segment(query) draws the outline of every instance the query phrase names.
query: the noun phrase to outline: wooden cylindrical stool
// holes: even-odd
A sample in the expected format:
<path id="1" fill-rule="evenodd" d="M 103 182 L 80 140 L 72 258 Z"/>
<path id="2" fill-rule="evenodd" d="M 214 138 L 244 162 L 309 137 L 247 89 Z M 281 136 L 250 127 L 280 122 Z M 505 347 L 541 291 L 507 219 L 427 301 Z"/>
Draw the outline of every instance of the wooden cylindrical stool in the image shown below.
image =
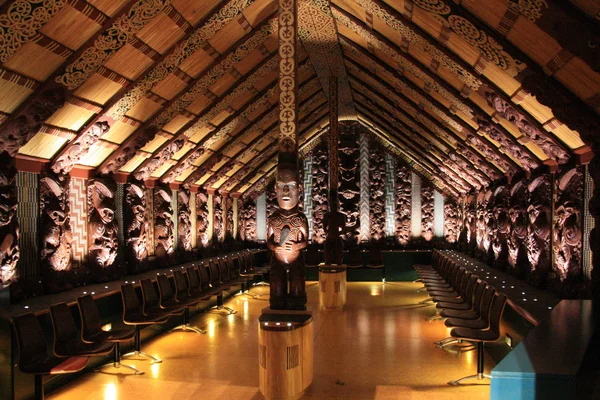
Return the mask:
<path id="1" fill-rule="evenodd" d="M 266 308 L 259 319 L 259 381 L 260 391 L 266 399 L 297 399 L 301 397 L 306 389 L 312 383 L 313 373 L 313 340 L 312 315 L 311 311 L 299 311 L 273 310 Z"/>
<path id="2" fill-rule="evenodd" d="M 319 267 L 319 282 L 320 286 L 319 295 L 320 305 L 323 310 L 342 310 L 346 301 L 346 295 L 347 291 L 346 286 L 346 267 L 342 265 L 324 265 Z"/>

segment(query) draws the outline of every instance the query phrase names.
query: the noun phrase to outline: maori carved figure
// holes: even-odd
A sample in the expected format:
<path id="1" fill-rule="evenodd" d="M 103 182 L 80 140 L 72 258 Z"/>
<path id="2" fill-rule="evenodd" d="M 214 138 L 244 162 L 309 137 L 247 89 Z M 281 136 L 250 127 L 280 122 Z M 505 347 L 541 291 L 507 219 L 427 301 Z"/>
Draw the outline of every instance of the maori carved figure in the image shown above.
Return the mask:
<path id="1" fill-rule="evenodd" d="M 163 259 L 163 264 L 167 264 L 171 261 L 174 251 L 174 234 L 173 211 L 171 204 L 171 195 L 164 189 L 156 189 L 154 194 L 155 224 L 154 230 L 155 254 L 158 258 Z"/>
<path id="2" fill-rule="evenodd" d="M 494 192 L 493 199 L 490 203 L 493 216 L 493 223 L 491 231 L 492 240 L 491 244 L 493 253 L 495 267 L 502 270 L 506 269 L 506 265 L 508 258 L 508 239 L 511 232 L 511 223 L 509 215 L 509 209 L 508 205 L 509 199 L 509 192 L 507 186 L 499 186 Z"/>
<path id="3" fill-rule="evenodd" d="M 267 222 L 267 246 L 274 254 L 271 265 L 270 274 L 270 305 L 272 309 L 305 310 L 307 301 L 305 289 L 305 268 L 301 252 L 308 245 L 308 221 L 305 215 L 298 210 L 298 200 L 302 193 L 302 186 L 299 181 L 297 163 L 285 158 L 280 155 L 275 188 L 279 208 L 274 211 Z"/>
<path id="4" fill-rule="evenodd" d="M 351 124 L 340 124 L 339 161 L 339 178 L 338 197 L 340 204 L 340 211 L 346 215 L 345 241 L 357 243 L 360 225 L 360 213 L 359 209 L 360 193 L 360 184 L 359 163 L 360 157 L 359 140 L 359 136 L 364 133 L 358 123 Z"/>
<path id="5" fill-rule="evenodd" d="M 385 237 L 385 220 L 386 216 L 385 201 L 385 155 L 382 149 L 375 140 L 371 140 L 369 147 L 369 170 L 370 188 L 369 192 L 370 232 L 372 240 L 378 241 Z"/>
<path id="6" fill-rule="evenodd" d="M 197 248 L 203 248 L 207 247 L 209 243 L 208 238 L 208 196 L 206 192 L 201 188 L 200 188 L 197 194 L 196 200 L 197 228 Z"/>
<path id="7" fill-rule="evenodd" d="M 544 151 L 545 154 L 554 159 L 560 164 L 566 163 L 570 158 L 568 153 L 558 145 L 556 141 L 550 138 L 546 133 L 542 132 L 538 129 L 522 114 L 508 102 L 494 92 L 487 92 L 486 97 L 487 103 L 498 112 L 498 115 L 512 123 L 518 128 L 521 133 L 529 138 Z"/>
<path id="8" fill-rule="evenodd" d="M 270 182 L 267 184 L 266 195 L 266 213 L 267 221 L 275 211 L 277 208 L 277 196 L 274 190 L 275 190 L 275 182 Z"/>
<path id="9" fill-rule="evenodd" d="M 494 193 L 492 190 L 488 190 L 485 195 L 486 207 L 484 216 L 484 220 L 485 226 L 482 244 L 484 253 L 490 257 L 490 262 L 493 261 L 493 252 L 491 248 L 491 244 L 494 238 L 496 226 L 495 215 L 493 212 L 493 207 L 494 199 L 493 197 Z"/>
<path id="10" fill-rule="evenodd" d="M 71 269 L 71 249 L 72 235 L 69 220 L 70 211 L 69 194 L 69 176 L 63 176 L 58 178 L 50 175 L 40 178 L 40 206 L 41 216 L 40 220 L 41 254 L 41 259 L 42 269 L 49 272 L 54 271 L 67 271 Z"/>
<path id="11" fill-rule="evenodd" d="M 559 280 L 569 285 L 581 280 L 582 244 L 583 182 L 583 174 L 580 168 L 574 168 L 561 175 L 557 182 L 557 200 L 555 214 L 554 239 L 553 243 L 554 247 L 556 273 Z"/>
<path id="12" fill-rule="evenodd" d="M 40 129 L 43 123 L 65 104 L 67 93 L 64 88 L 55 88 L 57 89 L 47 90 L 39 94 L 31 104 L 26 107 L 16 116 L 11 120 L 5 124 L 0 132 L 0 152 L 5 151 L 12 157 L 16 156 L 18 150 L 28 142 Z"/>
<path id="13" fill-rule="evenodd" d="M 509 176 L 513 176 L 514 174 L 518 172 L 518 168 L 514 165 L 499 155 L 492 147 L 493 146 L 487 144 L 477 136 L 471 134 L 467 134 L 466 140 L 470 143 L 482 153 L 486 159 L 491 161 L 504 170 Z M 529 170 L 530 168 L 527 164 L 523 169 Z M 495 127 L 491 126 L 493 129 L 497 129 Z M 484 120 L 484 124 L 488 122 Z M 480 126 L 481 129 L 481 123 Z"/>
<path id="14" fill-rule="evenodd" d="M 237 209 L 238 213 L 237 220 L 237 236 L 233 239 L 237 240 L 242 241 L 242 242 L 246 240 L 245 231 L 245 213 L 243 201 L 241 198 L 238 198 L 238 205 Z"/>
<path id="15" fill-rule="evenodd" d="M 476 213 L 476 201 L 475 196 L 469 195 L 465 201 L 464 222 L 464 227 L 466 235 L 466 243 L 467 251 L 472 252 L 476 247 L 476 220 L 477 222 Z"/>
<path id="16" fill-rule="evenodd" d="M 529 279 L 532 284 L 536 286 L 544 286 L 548 274 L 551 268 L 550 242 L 551 226 L 551 208 L 552 194 L 549 174 L 545 174 L 536 178 L 528 185 L 529 197 L 529 205 L 527 209 L 529 220 L 527 242 L 527 253 L 532 275 L 531 274 Z"/>
<path id="17" fill-rule="evenodd" d="M 457 206 L 455 201 L 446 201 L 444 205 L 444 234 L 446 242 L 451 244 L 455 243 L 458 239 L 458 211 Z"/>
<path id="18" fill-rule="evenodd" d="M 508 240 L 508 252 L 509 270 L 515 274 L 523 277 L 529 269 L 528 265 L 529 261 L 526 255 L 527 250 L 525 246 L 528 231 L 529 219 L 527 211 L 528 203 L 528 192 L 525 182 L 521 181 L 513 185 L 510 191 L 509 212 L 508 212 L 510 220 L 511 230 Z"/>
<path id="19" fill-rule="evenodd" d="M 407 245 L 410 238 L 411 214 L 411 195 L 412 185 L 411 180 L 412 176 L 410 168 L 399 160 L 396 164 L 396 176 L 395 199 L 396 205 L 395 214 L 395 233 L 397 242 L 402 245 Z"/>
<path id="20" fill-rule="evenodd" d="M 244 204 L 243 209 L 244 230 L 245 240 L 248 241 L 256 241 L 256 203 L 252 199 L 248 199 Z"/>
<path id="21" fill-rule="evenodd" d="M 213 214 L 214 218 L 213 235 L 213 242 L 218 243 L 223 241 L 223 197 L 215 193 L 213 196 Z"/>
<path id="22" fill-rule="evenodd" d="M 302 183 L 304 182 L 304 163 L 303 158 L 301 154 L 299 154 L 298 169 L 299 182 Z M 300 211 L 304 211 L 304 197 L 303 195 L 299 197 L 298 204 L 298 208 Z"/>
<path id="23" fill-rule="evenodd" d="M 177 152 L 182 148 L 185 142 L 183 139 L 177 139 L 169 144 L 164 148 L 156 155 L 143 167 L 138 171 L 134 175 L 136 179 L 141 180 L 147 180 L 152 174 L 155 171 L 164 164 Z"/>
<path id="24" fill-rule="evenodd" d="M 117 256 L 118 246 L 118 226 L 115 220 L 115 209 L 116 211 L 115 198 L 116 186 L 114 182 L 106 180 L 96 179 L 89 182 L 88 189 L 88 232 L 89 266 L 91 270 L 95 275 L 97 279 L 105 279 L 106 273 L 105 269 L 113 265 Z"/>
<path id="25" fill-rule="evenodd" d="M 233 199 L 227 196 L 225 199 L 226 207 L 226 225 L 225 240 L 230 241 L 234 239 L 234 231 L 233 226 L 234 228 L 233 209 Z"/>
<path id="26" fill-rule="evenodd" d="M 345 227 L 346 217 L 343 213 L 339 212 L 336 199 L 331 199 L 331 210 L 325 214 L 323 221 L 326 237 L 324 249 L 324 262 L 328 265 L 341 265 L 343 260 L 343 242 L 342 237 Z"/>
<path id="27" fill-rule="evenodd" d="M 486 233 L 486 220 L 487 214 L 488 198 L 485 192 L 480 192 L 477 198 L 476 211 L 476 238 L 477 248 L 480 252 L 484 252 L 484 240 Z"/>
<path id="28" fill-rule="evenodd" d="M 19 229 L 16 216 L 17 200 L 15 193 L 15 182 L 16 170 L 11 167 L 4 168 L 0 171 L 0 284 L 7 285 L 14 281 L 18 278 L 17 273 L 16 266 L 19 259 L 20 251 L 18 242 L 19 236 Z"/>
<path id="29" fill-rule="evenodd" d="M 528 172 L 537 168 L 540 166 L 539 162 L 525 150 L 522 145 L 518 144 L 514 139 L 507 136 L 502 132 L 492 123 L 482 118 L 477 117 L 477 121 L 480 131 L 484 132 L 493 140 L 500 144 L 500 149 L 519 162 L 524 170 Z M 467 139 L 472 143 L 478 143 L 479 139 L 474 136 L 472 136 Z"/>
<path id="30" fill-rule="evenodd" d="M 329 207 L 328 202 L 328 183 L 329 177 L 328 154 L 327 142 L 323 141 L 313 150 L 312 179 L 313 179 L 312 192 L 313 209 L 312 222 L 313 231 L 312 234 L 313 241 L 320 244 L 325 241 L 325 234 L 323 222 L 323 218 Z"/>
<path id="31" fill-rule="evenodd" d="M 179 190 L 178 193 L 178 249 L 189 253 L 192 249 L 191 234 L 191 214 L 189 206 L 189 193 L 185 190 Z"/>
<path id="32" fill-rule="evenodd" d="M 149 227 L 148 221 L 146 215 L 147 204 L 143 186 L 132 183 L 128 183 L 125 188 L 125 197 L 124 220 L 126 232 L 125 240 L 126 246 L 126 257 L 129 267 L 129 273 L 136 273 L 142 271 L 142 262 L 147 258 L 148 252 L 147 243 Z"/>
<path id="33" fill-rule="evenodd" d="M 73 143 L 68 149 L 66 153 L 62 155 L 56 160 L 52 166 L 53 171 L 58 174 L 60 173 L 65 174 L 72 170 L 75 165 L 87 154 L 91 146 L 95 144 L 110 128 L 109 124 L 105 121 L 98 121 L 87 130 L 77 139 Z"/>
<path id="34" fill-rule="evenodd" d="M 423 184 L 421 188 L 422 214 L 421 222 L 422 230 L 422 235 L 425 240 L 428 241 L 432 240 L 434 237 L 434 192 L 432 187 L 427 181 L 423 181 Z"/>
<path id="35" fill-rule="evenodd" d="M 138 151 L 153 139 L 158 131 L 158 128 L 147 128 L 135 136 L 131 142 L 124 144 L 124 146 L 117 150 L 114 157 L 105 166 L 100 169 L 100 172 L 105 175 L 118 172 L 127 162 L 133 158 Z"/>

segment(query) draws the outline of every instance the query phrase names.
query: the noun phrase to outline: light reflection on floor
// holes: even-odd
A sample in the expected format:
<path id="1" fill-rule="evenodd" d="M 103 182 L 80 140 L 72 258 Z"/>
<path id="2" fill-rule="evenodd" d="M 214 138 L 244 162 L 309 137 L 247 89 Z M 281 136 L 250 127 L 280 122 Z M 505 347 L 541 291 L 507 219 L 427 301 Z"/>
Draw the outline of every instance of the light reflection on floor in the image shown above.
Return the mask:
<path id="1" fill-rule="evenodd" d="M 380 283 L 348 283 L 347 305 L 344 311 L 318 311 L 318 285 L 308 283 L 309 306 L 314 310 L 315 354 L 314 381 L 305 394 L 304 399 L 480 399 L 489 398 L 489 386 L 473 385 L 450 387 L 445 382 L 476 372 L 476 354 L 449 352 L 435 348 L 434 341 L 448 336 L 448 330 L 441 321 L 425 322 L 435 311 L 433 307 L 415 305 L 427 295 L 414 292 L 420 284 L 388 282 L 383 291 Z M 237 314 L 225 316 L 214 313 L 196 315 L 191 322 L 208 330 L 206 335 L 182 332 L 166 333 L 143 345 L 144 352 L 159 355 L 164 361 L 154 365 L 142 358 L 129 361 L 147 374 L 135 377 L 122 369 L 119 374 L 89 373 L 71 384 L 47 396 L 50 400 L 87 399 L 107 400 L 130 399 L 148 400 L 187 399 L 236 399 L 253 400 L 262 398 L 258 388 L 257 320 L 262 308 L 268 305 L 268 287 L 254 287 L 253 292 L 264 296 L 254 299 L 239 295 L 225 304 L 237 310 Z M 486 371 L 493 367 L 487 358 Z"/>

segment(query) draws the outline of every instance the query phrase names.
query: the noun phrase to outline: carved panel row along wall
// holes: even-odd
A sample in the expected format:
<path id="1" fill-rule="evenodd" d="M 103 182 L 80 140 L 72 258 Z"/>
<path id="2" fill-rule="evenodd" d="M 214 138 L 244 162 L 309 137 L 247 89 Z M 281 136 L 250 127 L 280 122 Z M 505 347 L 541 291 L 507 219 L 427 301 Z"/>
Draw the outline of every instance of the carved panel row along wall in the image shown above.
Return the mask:
<path id="1" fill-rule="evenodd" d="M 398 160 L 396 164 L 395 196 L 396 206 L 396 213 L 395 217 L 396 229 L 395 228 L 396 241 L 401 245 L 407 245 L 410 239 L 411 217 L 411 192 L 412 182 L 411 184 L 412 173 L 410 167 L 402 161 Z"/>
<path id="2" fill-rule="evenodd" d="M 223 197 L 216 193 L 213 196 L 213 243 L 219 243 L 223 241 L 224 235 L 224 223 L 223 216 L 224 210 Z"/>
<path id="3" fill-rule="evenodd" d="M 363 131 L 362 126 L 355 122 L 345 122 L 340 124 L 339 161 L 340 161 L 339 170 L 339 185 L 338 190 L 339 210 L 346 214 L 346 233 L 344 239 L 348 242 L 352 242 L 357 243 L 360 226 L 360 212 L 359 208 L 360 196 L 360 171 L 359 164 L 360 156 L 359 139 Z"/>
<path id="4" fill-rule="evenodd" d="M 327 141 L 323 141 L 313 150 L 312 157 L 313 162 L 312 165 L 312 200 L 313 204 L 312 227 L 312 240 L 317 243 L 323 243 L 325 239 L 325 234 L 323 226 L 323 216 L 329 210 L 328 187 L 328 175 L 329 173 Z"/>
<path id="5" fill-rule="evenodd" d="M 141 185 L 134 183 L 128 183 L 125 188 L 125 194 L 124 225 L 126 230 L 125 235 L 126 260 L 129 273 L 136 273 L 146 270 L 146 266 L 144 262 L 148 256 L 148 247 L 149 225 L 147 213 L 148 209 L 145 193 L 145 188 Z"/>
<path id="6" fill-rule="evenodd" d="M 196 196 L 196 214 L 197 220 L 196 224 L 197 234 L 197 244 L 196 244 L 198 248 L 205 248 L 209 245 L 208 230 L 209 221 L 208 220 L 208 195 L 203 188 L 199 188 L 199 190 Z"/>
<path id="7" fill-rule="evenodd" d="M 243 229 L 244 235 L 243 240 L 250 241 L 257 241 L 256 227 L 257 209 L 255 201 L 251 199 L 247 199 L 244 203 L 242 208 L 243 218 Z"/>
<path id="8" fill-rule="evenodd" d="M 177 248 L 178 252 L 185 254 L 191 252 L 192 248 L 193 248 L 191 230 L 192 228 L 190 206 L 190 192 L 184 188 L 177 191 L 178 203 L 177 214 L 178 222 L 177 230 L 178 240 L 178 246 Z"/>
<path id="9" fill-rule="evenodd" d="M 169 189 L 161 188 L 155 188 L 154 193 L 154 231 L 155 253 L 161 265 L 166 266 L 172 264 L 174 251 L 174 229 L 172 201 L 172 197 Z"/>
<path id="10" fill-rule="evenodd" d="M 422 210 L 421 215 L 422 236 L 426 241 L 430 241 L 435 237 L 434 226 L 434 191 L 432 185 L 423 179 L 421 187 L 421 206 Z"/>
<path id="11" fill-rule="evenodd" d="M 370 186 L 369 195 L 370 225 L 370 232 L 371 240 L 377 241 L 385 237 L 385 219 L 386 214 L 385 205 L 385 154 L 378 141 L 372 139 L 369 145 L 369 182 Z"/>

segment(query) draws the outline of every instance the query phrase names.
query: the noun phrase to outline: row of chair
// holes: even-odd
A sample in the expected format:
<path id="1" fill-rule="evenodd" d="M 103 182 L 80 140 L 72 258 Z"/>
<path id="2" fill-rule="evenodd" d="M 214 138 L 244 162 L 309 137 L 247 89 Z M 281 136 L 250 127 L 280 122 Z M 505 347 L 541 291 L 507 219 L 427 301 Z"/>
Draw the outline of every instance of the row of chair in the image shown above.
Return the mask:
<path id="1" fill-rule="evenodd" d="M 183 316 L 182 324 L 172 329 L 200 333 L 205 331 L 189 324 L 190 308 L 216 296 L 217 305 L 208 310 L 226 311 L 228 315 L 237 312 L 223 305 L 223 293 L 235 285 L 249 286 L 249 282 L 258 276 L 263 277 L 269 270 L 256 268 L 254 258 L 249 251 L 242 251 L 233 256 L 226 256 L 176 269 L 173 273 L 173 284 L 166 274 L 158 273 L 156 279 L 158 290 L 150 279 L 141 279 L 141 302 L 133 284 L 121 285 L 124 329 L 103 330 L 99 311 L 92 296 L 86 295 L 77 299 L 81 325 L 79 330 L 71 310 L 65 302 L 49 307 L 54 335 L 54 358 L 49 357 L 45 336 L 36 316 L 32 312 L 13 318 L 19 352 L 19 367 L 23 372 L 35 375 L 35 399 L 44 399 L 43 383 L 44 375 L 66 374 L 80 371 L 87 365 L 89 357 L 106 355 L 113 351 L 113 361 L 95 370 L 109 366 L 117 368 L 125 367 L 137 374 L 144 374 L 132 366 L 121 363 L 121 357 L 136 356 L 145 356 L 158 363 L 163 361 L 141 351 L 141 327 L 165 323 L 171 316 Z M 134 351 L 121 356 L 120 344 L 134 339 Z"/>
<path id="2" fill-rule="evenodd" d="M 432 255 L 432 265 L 415 266 L 420 280 L 429 294 L 429 298 L 420 303 L 436 303 L 436 307 L 440 312 L 434 318 L 445 319 L 445 325 L 452 329 L 449 337 L 436 342 L 437 347 L 444 347 L 450 344 L 466 342 L 476 343 L 478 364 L 476 374 L 448 382 L 452 385 L 457 385 L 468 379 L 475 379 L 480 380 L 491 377 L 484 373 L 484 343 L 497 341 L 500 337 L 500 323 L 507 299 L 505 295 L 499 292 L 477 276 L 456 263 L 439 251 L 434 251 Z"/>
<path id="3" fill-rule="evenodd" d="M 362 252 L 358 246 L 352 246 L 346 251 L 344 251 L 343 264 L 350 268 L 357 268 L 361 267 L 374 268 L 383 268 L 384 265 L 382 248 L 377 246 L 372 246 L 368 251 L 367 260 L 366 264 L 362 262 L 363 257 Z M 309 246 L 305 255 L 305 263 L 307 267 L 317 267 L 321 262 L 321 256 L 318 247 L 314 246 Z"/>

